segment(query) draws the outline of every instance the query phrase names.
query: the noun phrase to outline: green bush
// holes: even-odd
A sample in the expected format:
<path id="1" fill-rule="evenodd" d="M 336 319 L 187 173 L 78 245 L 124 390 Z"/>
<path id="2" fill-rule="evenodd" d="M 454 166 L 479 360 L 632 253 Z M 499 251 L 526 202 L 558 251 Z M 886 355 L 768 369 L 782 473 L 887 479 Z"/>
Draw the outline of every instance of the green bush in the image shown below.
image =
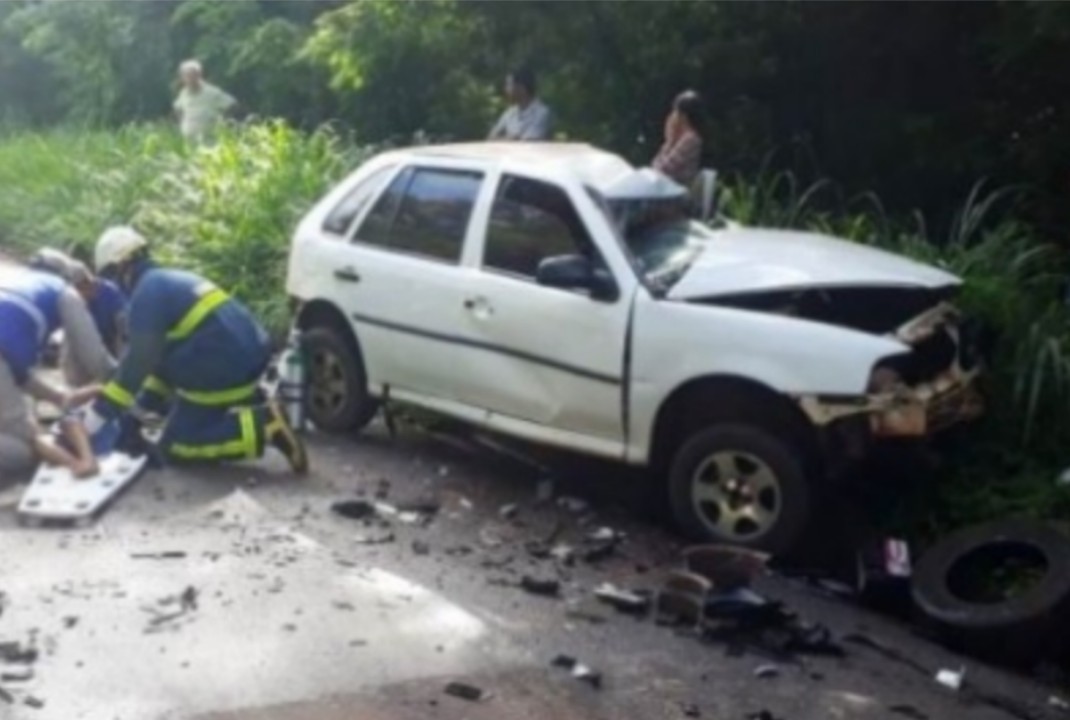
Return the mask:
<path id="1" fill-rule="evenodd" d="M 0 140 L 0 245 L 16 252 L 46 245 L 63 247 L 85 255 L 105 226 L 131 223 L 149 237 L 158 258 L 205 274 L 249 304 L 275 334 L 289 323 L 283 283 L 289 238 L 299 218 L 324 191 L 372 152 L 342 140 L 328 128 L 304 134 L 280 122 L 236 126 L 226 129 L 213 146 L 189 150 L 171 129 L 151 126 L 129 127 L 118 133 L 67 130 L 41 134 L 18 134 Z"/>

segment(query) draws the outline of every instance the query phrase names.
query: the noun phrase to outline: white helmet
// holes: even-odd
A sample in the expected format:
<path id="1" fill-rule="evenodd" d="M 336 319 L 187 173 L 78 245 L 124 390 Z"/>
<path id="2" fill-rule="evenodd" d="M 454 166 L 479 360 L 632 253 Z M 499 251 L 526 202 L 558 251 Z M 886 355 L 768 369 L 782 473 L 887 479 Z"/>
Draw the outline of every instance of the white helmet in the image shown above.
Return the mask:
<path id="1" fill-rule="evenodd" d="M 129 226 L 116 226 L 108 229 L 102 234 L 96 244 L 94 260 L 97 272 L 101 272 L 107 267 L 121 263 L 127 260 L 138 251 L 147 247 L 148 243 L 143 236 Z"/>

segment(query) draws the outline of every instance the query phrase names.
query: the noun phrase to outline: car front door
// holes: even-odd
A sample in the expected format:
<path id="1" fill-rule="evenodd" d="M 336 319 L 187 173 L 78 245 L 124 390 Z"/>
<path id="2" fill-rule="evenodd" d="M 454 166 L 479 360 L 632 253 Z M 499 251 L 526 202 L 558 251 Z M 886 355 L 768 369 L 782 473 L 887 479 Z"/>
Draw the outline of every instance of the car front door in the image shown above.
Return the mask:
<path id="1" fill-rule="evenodd" d="M 486 221 L 479 267 L 464 296 L 468 334 L 480 343 L 479 353 L 473 353 L 469 371 L 481 377 L 478 403 L 495 414 L 498 426 L 517 420 L 546 427 L 549 436 L 559 433 L 565 445 L 579 445 L 605 456 L 621 453 L 625 433 L 623 411 L 625 351 L 632 285 L 619 284 L 616 298 L 595 299 L 586 291 L 552 288 L 535 283 L 537 266 L 548 257 L 581 254 L 604 272 L 612 275 L 589 230 L 589 225 L 566 190 L 553 182 L 507 173 L 501 175 Z"/>

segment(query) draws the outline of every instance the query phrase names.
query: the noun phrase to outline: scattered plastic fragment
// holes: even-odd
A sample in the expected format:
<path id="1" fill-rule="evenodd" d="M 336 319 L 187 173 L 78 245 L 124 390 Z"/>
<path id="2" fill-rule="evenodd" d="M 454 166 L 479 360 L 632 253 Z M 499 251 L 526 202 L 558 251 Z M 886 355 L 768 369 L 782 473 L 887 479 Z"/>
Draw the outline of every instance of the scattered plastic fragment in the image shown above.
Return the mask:
<path id="1" fill-rule="evenodd" d="M 561 496 L 557 501 L 558 506 L 574 514 L 580 514 L 586 511 L 589 506 L 587 502 L 579 498 L 568 496 Z"/>
<path id="2" fill-rule="evenodd" d="M 650 596 L 624 590 L 610 583 L 604 583 L 594 590 L 595 596 L 600 600 L 612 606 L 622 612 L 639 615 L 645 614 L 649 609 L 651 601 Z"/>
<path id="3" fill-rule="evenodd" d="M 445 694 L 472 702 L 478 701 L 487 696 L 481 688 L 469 684 L 458 682 L 450 682 L 444 689 Z"/>
<path id="4" fill-rule="evenodd" d="M 538 578 L 526 575 L 521 580 L 520 587 L 529 593 L 548 597 L 557 596 L 560 589 L 560 583 L 558 580 L 549 578 Z"/>
<path id="5" fill-rule="evenodd" d="M 762 679 L 770 679 L 778 677 L 780 673 L 780 670 L 778 666 L 771 664 L 765 664 L 757 667 L 754 671 L 755 677 Z"/>
<path id="6" fill-rule="evenodd" d="M 942 669 L 937 672 L 935 678 L 936 682 L 956 692 L 961 689 L 965 673 L 965 668 L 961 668 L 957 671 L 946 669 Z"/>

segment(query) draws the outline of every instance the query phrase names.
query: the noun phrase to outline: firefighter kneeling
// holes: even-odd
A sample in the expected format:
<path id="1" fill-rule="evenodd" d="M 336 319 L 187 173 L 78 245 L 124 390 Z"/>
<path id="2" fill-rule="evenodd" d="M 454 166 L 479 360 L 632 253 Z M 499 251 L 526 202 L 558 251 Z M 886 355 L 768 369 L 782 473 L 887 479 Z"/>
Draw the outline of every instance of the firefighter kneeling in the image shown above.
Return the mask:
<path id="1" fill-rule="evenodd" d="M 271 350 L 268 335 L 245 307 L 212 283 L 190 272 L 158 267 L 151 260 L 146 240 L 130 227 L 117 227 L 107 230 L 96 243 L 95 262 L 97 273 L 118 283 L 130 299 L 127 313 L 128 346 L 117 370 L 83 419 L 90 434 L 98 433 L 113 420 L 132 422 L 134 407 L 167 416 L 158 448 L 164 459 L 178 463 L 255 459 L 262 456 L 269 444 L 283 453 L 297 474 L 307 473 L 308 460 L 305 448 L 276 403 L 265 401 L 258 384 L 270 361 Z"/>

